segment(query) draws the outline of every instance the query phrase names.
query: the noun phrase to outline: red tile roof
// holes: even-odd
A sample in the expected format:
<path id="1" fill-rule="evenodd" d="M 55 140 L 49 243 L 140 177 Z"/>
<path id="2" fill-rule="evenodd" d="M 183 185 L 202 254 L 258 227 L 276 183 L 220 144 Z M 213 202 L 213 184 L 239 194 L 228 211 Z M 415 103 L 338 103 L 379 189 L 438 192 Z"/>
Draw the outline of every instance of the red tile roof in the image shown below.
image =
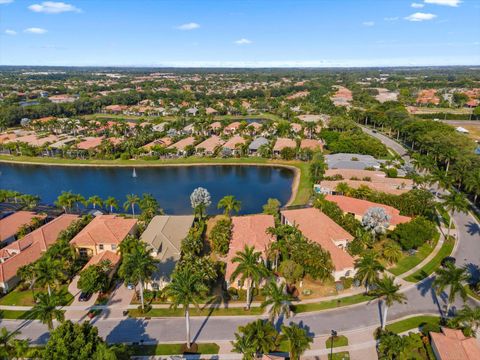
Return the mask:
<path id="1" fill-rule="evenodd" d="M 109 260 L 114 268 L 120 261 L 121 257 L 115 252 L 108 250 L 99 253 L 93 256 L 87 263 L 83 268 L 84 269 L 85 269 L 93 265 L 96 265 L 100 263 L 104 260 Z"/>
<path id="2" fill-rule="evenodd" d="M 296 141 L 288 138 L 278 138 L 274 146 L 273 151 L 280 151 L 285 148 L 296 148 Z"/>
<path id="3" fill-rule="evenodd" d="M 198 150 L 202 148 L 207 152 L 213 152 L 217 147 L 222 145 L 224 142 L 221 138 L 215 135 L 214 135 L 195 146 L 196 150 Z"/>
<path id="4" fill-rule="evenodd" d="M 390 224 L 394 226 L 403 223 L 409 222 L 411 218 L 406 216 L 400 215 L 399 210 L 387 205 L 372 202 L 365 200 L 353 198 L 345 196 L 337 195 L 327 195 L 326 200 L 334 202 L 341 208 L 343 212 L 352 213 L 358 216 L 362 216 L 366 213 L 368 209 L 374 207 L 378 207 L 383 208 L 390 217 Z"/>
<path id="5" fill-rule="evenodd" d="M 480 359 L 480 347 L 476 339 L 471 337 L 466 338 L 461 330 L 456 330 L 443 327 L 442 329 L 442 333 L 430 332 L 433 347 L 438 353 L 440 360 L 476 360 Z"/>
<path id="6" fill-rule="evenodd" d="M 30 224 L 33 218 L 37 217 L 42 219 L 45 218 L 45 215 L 41 215 L 34 212 L 28 211 L 18 211 L 0 220 L 0 242 L 13 236 L 18 232 L 22 226 Z"/>
<path id="7" fill-rule="evenodd" d="M 119 245 L 131 231 L 135 228 L 137 221 L 136 219 L 128 219 L 116 216 L 117 215 L 101 215 L 96 217 L 69 242 L 76 247 L 89 246 L 96 246 L 100 244 L 112 244 Z"/>
<path id="8" fill-rule="evenodd" d="M 82 142 L 78 143 L 76 147 L 79 149 L 84 150 L 88 150 L 93 149 L 99 146 L 100 146 L 101 143 L 103 139 L 103 137 L 86 137 Z"/>
<path id="9" fill-rule="evenodd" d="M 267 228 L 275 226 L 274 217 L 270 215 L 260 214 L 254 215 L 232 217 L 232 237 L 226 261 L 227 262 L 226 271 L 226 279 L 229 280 L 232 274 L 237 267 L 237 263 L 232 263 L 232 259 L 236 256 L 237 252 L 244 251 L 245 245 L 252 246 L 264 256 L 265 256 L 269 243 L 275 240 L 272 236 L 266 233 Z"/>
<path id="10" fill-rule="evenodd" d="M 351 235 L 326 215 L 316 208 L 304 208 L 306 209 L 286 210 L 281 212 L 284 218 L 291 224 L 296 225 L 305 237 L 321 246 L 322 248 L 330 253 L 335 269 L 340 271 L 345 269 L 354 267 L 354 260 L 351 255 L 337 246 L 334 242 L 343 241 L 352 241 L 354 237 Z"/>
<path id="11" fill-rule="evenodd" d="M 169 146 L 169 148 L 174 148 L 178 150 L 184 150 L 187 146 L 192 145 L 194 144 L 195 140 L 193 137 L 187 137 Z"/>
<path id="12" fill-rule="evenodd" d="M 313 139 L 302 139 L 300 146 L 301 149 L 307 149 L 307 148 L 312 150 L 319 149 L 323 149 L 323 145 L 321 141 Z"/>
<path id="13" fill-rule="evenodd" d="M 223 146 L 224 148 L 233 149 L 231 150 L 235 149 L 236 145 L 239 144 L 245 144 L 245 140 L 242 136 L 238 135 L 235 135 L 226 142 Z"/>

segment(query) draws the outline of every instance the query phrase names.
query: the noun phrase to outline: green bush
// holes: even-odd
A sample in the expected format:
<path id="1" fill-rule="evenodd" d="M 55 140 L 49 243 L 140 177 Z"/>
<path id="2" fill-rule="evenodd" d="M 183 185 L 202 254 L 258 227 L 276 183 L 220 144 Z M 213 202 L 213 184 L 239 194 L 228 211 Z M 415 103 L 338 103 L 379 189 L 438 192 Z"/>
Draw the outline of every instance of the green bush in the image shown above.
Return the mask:
<path id="1" fill-rule="evenodd" d="M 342 277 L 341 279 L 344 289 L 350 289 L 353 283 L 353 278 L 349 277 Z"/>
<path id="2" fill-rule="evenodd" d="M 418 217 L 407 223 L 399 224 L 391 234 L 392 239 L 396 240 L 402 247 L 405 250 L 415 249 L 421 246 L 426 242 L 431 240 L 438 236 L 438 232 L 435 225 L 430 221 L 423 217 Z"/>
<path id="3" fill-rule="evenodd" d="M 219 254 L 224 255 L 228 253 L 231 236 L 231 232 L 232 224 L 230 218 L 226 218 L 218 221 L 214 226 L 209 236 L 210 241 L 212 248 L 212 250 Z"/>
<path id="4" fill-rule="evenodd" d="M 388 178 L 397 178 L 398 174 L 398 172 L 396 168 L 389 168 L 385 169 L 385 172 Z"/>

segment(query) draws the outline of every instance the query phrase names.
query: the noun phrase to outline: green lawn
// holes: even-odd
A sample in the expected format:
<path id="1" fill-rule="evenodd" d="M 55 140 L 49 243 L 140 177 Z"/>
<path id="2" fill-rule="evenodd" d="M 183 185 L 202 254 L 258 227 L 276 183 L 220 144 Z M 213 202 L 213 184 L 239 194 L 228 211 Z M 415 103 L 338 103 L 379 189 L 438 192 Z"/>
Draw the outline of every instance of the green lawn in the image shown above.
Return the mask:
<path id="1" fill-rule="evenodd" d="M 31 306 L 36 305 L 33 298 L 33 294 L 32 290 L 28 289 L 22 291 L 17 288 L 0 298 L 0 305 L 11 306 Z M 73 301 L 73 296 L 67 290 L 67 285 L 62 285 L 60 291 L 66 291 L 66 300 L 65 305 L 67 305 Z M 42 291 L 46 291 L 43 289 L 35 289 L 35 295 Z"/>
<path id="2" fill-rule="evenodd" d="M 331 360 L 348 360 L 350 359 L 350 355 L 348 351 L 344 351 L 344 352 L 333 353 L 333 355 L 329 353 L 328 355 L 328 359 Z"/>
<path id="3" fill-rule="evenodd" d="M 6 310 L 0 310 L 0 319 L 32 319 L 31 312 L 29 311 Z"/>
<path id="4" fill-rule="evenodd" d="M 257 307 L 253 307 L 249 311 L 243 309 L 245 308 L 221 308 L 210 310 L 212 309 L 199 309 L 201 310 L 193 309 L 190 310 L 190 316 L 231 316 L 260 315 L 264 312 L 261 308 Z M 184 312 L 182 308 L 175 310 L 168 308 L 162 308 L 160 309 L 151 309 L 148 313 L 143 313 L 139 310 L 135 309 L 127 311 L 130 317 L 180 317 L 184 316 Z"/>
<path id="5" fill-rule="evenodd" d="M 390 324 L 386 326 L 386 330 L 399 334 L 409 330 L 417 329 L 421 326 L 428 324 L 434 326 L 440 326 L 440 317 L 436 316 L 417 316 L 395 322 Z"/>
<path id="6" fill-rule="evenodd" d="M 405 254 L 403 256 L 393 268 L 388 269 L 388 271 L 397 276 L 398 276 L 408 271 L 416 266 L 422 262 L 425 258 L 429 256 L 437 244 L 439 239 L 438 240 L 438 236 L 431 244 L 426 243 L 419 248 L 416 254 L 412 256 Z"/>
<path id="7" fill-rule="evenodd" d="M 361 294 L 354 295 L 334 300 L 325 301 L 317 303 L 304 304 L 296 305 L 292 306 L 294 313 L 300 313 L 316 311 L 324 310 L 334 308 L 355 304 L 372 300 L 375 297 Z"/>
<path id="8" fill-rule="evenodd" d="M 456 241 L 452 238 L 450 238 L 445 240 L 441 248 L 435 257 L 422 268 L 405 278 L 404 280 L 412 282 L 418 282 L 432 274 L 439 267 L 441 262 L 444 257 L 449 256 L 452 252 Z"/>
<path id="9" fill-rule="evenodd" d="M 341 335 L 333 338 L 333 345 L 334 349 L 336 347 L 348 346 L 348 338 L 345 336 Z M 325 344 L 326 348 L 331 348 L 332 346 L 332 337 L 330 337 L 326 340 Z"/>
<path id="10" fill-rule="evenodd" d="M 182 348 L 183 344 L 158 344 L 156 345 L 132 345 L 131 347 L 133 351 L 134 356 L 142 356 L 165 355 L 173 355 L 182 354 Z M 199 343 L 198 346 L 198 353 L 203 354 L 218 354 L 219 350 L 219 346 L 214 343 Z"/>

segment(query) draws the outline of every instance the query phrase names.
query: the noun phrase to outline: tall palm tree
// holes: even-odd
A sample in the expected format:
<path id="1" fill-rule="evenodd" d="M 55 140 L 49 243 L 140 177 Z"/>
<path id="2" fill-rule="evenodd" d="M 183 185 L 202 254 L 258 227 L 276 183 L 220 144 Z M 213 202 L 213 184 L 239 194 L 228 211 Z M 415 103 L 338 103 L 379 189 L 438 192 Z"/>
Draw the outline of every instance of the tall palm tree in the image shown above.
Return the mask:
<path id="1" fill-rule="evenodd" d="M 260 354 L 266 354 L 272 351 L 276 348 L 278 341 L 278 333 L 271 323 L 262 319 L 259 319 L 244 326 L 239 326 L 238 331 L 235 335 L 236 341 L 232 343 L 236 352 L 242 352 L 242 347 L 249 352 L 253 350 L 257 358 L 261 358 Z"/>
<path id="2" fill-rule="evenodd" d="M 217 207 L 218 209 L 223 208 L 224 210 L 224 215 L 229 216 L 230 216 L 231 212 L 235 212 L 237 213 L 240 211 L 241 207 L 241 203 L 240 201 L 235 199 L 236 198 L 232 195 L 227 195 L 229 196 L 224 196 L 218 203 Z"/>
<path id="3" fill-rule="evenodd" d="M 50 296 L 52 294 L 51 287 L 55 286 L 59 282 L 64 279 L 65 279 L 65 275 L 62 270 L 63 269 L 63 265 L 61 261 L 57 259 L 53 259 L 49 257 L 45 257 L 37 262 L 35 265 L 36 282 L 41 286 L 46 286 Z"/>
<path id="4" fill-rule="evenodd" d="M 289 356 L 291 360 L 299 360 L 301 355 L 310 348 L 310 345 L 313 341 L 313 337 L 309 336 L 307 330 L 292 322 L 290 326 L 282 325 L 281 329 L 282 333 L 280 338 L 287 341 L 289 350 Z"/>
<path id="5" fill-rule="evenodd" d="M 444 202 L 443 204 L 447 210 L 451 212 L 449 223 L 449 228 L 447 234 L 448 237 L 450 234 L 450 230 L 452 226 L 453 218 L 456 212 L 460 212 L 465 213 L 468 211 L 469 204 L 466 198 L 462 193 L 452 190 L 449 194 L 443 197 Z"/>
<path id="6" fill-rule="evenodd" d="M 346 196 L 349 196 L 351 192 L 352 189 L 350 187 L 346 182 L 339 182 L 335 188 L 335 190 L 336 192 Z"/>
<path id="7" fill-rule="evenodd" d="M 400 303 L 406 301 L 406 296 L 402 293 L 398 293 L 401 286 L 400 284 L 394 284 L 394 277 L 386 276 L 376 282 L 376 287 L 371 293 L 378 299 L 382 300 L 384 308 L 383 320 L 382 325 L 382 329 L 384 329 L 387 321 L 388 310 L 395 302 Z"/>
<path id="8" fill-rule="evenodd" d="M 235 332 L 235 340 L 231 342 L 232 344 L 232 351 L 243 354 L 242 360 L 254 360 L 256 357 L 256 350 L 253 344 L 253 338 L 254 334 L 245 334 L 241 335 Z"/>
<path id="9" fill-rule="evenodd" d="M 124 279 L 126 283 L 140 284 L 140 294 L 142 311 L 144 309 L 144 288 L 145 282 L 149 280 L 153 274 L 157 269 L 156 265 L 158 261 L 151 255 L 151 249 L 147 249 L 146 244 L 140 242 L 140 245 L 133 248 L 131 252 L 124 254 L 121 266 L 119 270 L 119 275 Z"/>
<path id="10" fill-rule="evenodd" d="M 464 268 L 457 268 L 453 263 L 447 263 L 445 267 L 438 268 L 436 272 L 436 276 L 434 281 L 433 286 L 437 293 L 438 294 L 442 293 L 448 286 L 449 290 L 448 299 L 447 304 L 446 313 L 447 317 L 451 306 L 454 302 L 457 295 L 459 294 L 464 301 L 467 299 L 467 292 L 463 285 L 466 283 L 469 278 L 468 274 Z"/>
<path id="11" fill-rule="evenodd" d="M 22 340 L 16 339 L 16 336 L 20 334 L 20 331 L 17 330 L 9 332 L 4 326 L 0 331 L 0 359 L 18 359 L 22 357 L 28 349 L 28 340 Z"/>
<path id="12" fill-rule="evenodd" d="M 266 277 L 268 275 L 268 271 L 262 261 L 260 252 L 256 252 L 254 246 L 250 247 L 246 244 L 244 250 L 236 253 L 232 260 L 232 263 L 239 263 L 232 274 L 230 281 L 233 282 L 239 277 L 242 285 L 246 283 L 247 291 L 246 304 L 246 308 L 250 309 L 252 287 L 260 282 L 262 278 Z"/>
<path id="13" fill-rule="evenodd" d="M 102 207 L 103 205 L 103 201 L 101 197 L 97 195 L 95 195 L 88 198 L 87 203 L 92 205 L 94 210 L 95 208 L 96 210 L 96 206 Z"/>
<path id="14" fill-rule="evenodd" d="M 391 241 L 389 241 L 385 243 L 385 244 L 382 251 L 382 257 L 386 260 L 391 264 L 395 263 L 399 260 L 402 255 L 401 247 L 395 242 Z"/>
<path id="15" fill-rule="evenodd" d="M 123 206 L 125 211 L 127 211 L 130 207 L 131 209 L 133 218 L 134 216 L 135 218 L 135 205 L 139 203 L 140 199 L 137 195 L 133 194 L 128 194 L 126 197 L 127 200 L 125 202 Z"/>
<path id="16" fill-rule="evenodd" d="M 261 306 L 262 309 L 269 307 L 269 320 L 274 324 L 275 320 L 283 315 L 287 318 L 289 318 L 291 313 L 290 303 L 293 299 L 292 296 L 287 293 L 285 286 L 285 284 L 277 285 L 273 279 L 264 287 L 263 292 L 266 298 L 262 303 Z"/>
<path id="17" fill-rule="evenodd" d="M 55 205 L 62 208 L 65 212 L 66 213 L 71 209 L 76 200 L 75 196 L 72 192 L 68 191 L 69 192 L 63 191 L 57 198 L 56 202 L 55 200 Z"/>
<path id="18" fill-rule="evenodd" d="M 372 250 L 365 252 L 361 258 L 355 260 L 355 268 L 357 271 L 355 277 L 362 284 L 365 286 L 367 293 L 369 290 L 369 286 L 374 283 L 378 280 L 378 274 L 385 270 L 384 266 L 380 263 L 378 254 Z"/>
<path id="19" fill-rule="evenodd" d="M 198 308 L 200 302 L 208 291 L 208 288 L 202 280 L 201 274 L 193 272 L 189 266 L 185 266 L 174 272 L 172 276 L 172 281 L 166 286 L 165 291 L 166 296 L 172 299 L 172 308 L 176 309 L 180 306 L 182 306 L 184 310 L 186 323 L 186 340 L 187 348 L 191 348 L 190 331 L 190 305 L 194 305 Z"/>
<path id="20" fill-rule="evenodd" d="M 462 309 L 458 311 L 454 319 L 452 319 L 455 324 L 462 325 L 467 331 L 469 333 L 474 336 L 480 328 L 480 307 L 477 306 L 472 308 L 466 305 Z"/>
<path id="21" fill-rule="evenodd" d="M 117 201 L 114 197 L 110 196 L 105 200 L 104 204 L 109 207 L 109 212 L 112 213 L 113 213 L 113 209 L 118 209 L 119 206 Z"/>
<path id="22" fill-rule="evenodd" d="M 32 308 L 31 313 L 32 317 L 39 319 L 42 323 L 47 324 L 49 331 L 53 330 L 53 320 L 55 319 L 60 322 L 63 322 L 65 318 L 63 311 L 56 308 L 64 304 L 64 293 L 59 293 L 53 292 L 51 295 L 46 293 L 41 293 L 37 294 L 35 306 Z"/>

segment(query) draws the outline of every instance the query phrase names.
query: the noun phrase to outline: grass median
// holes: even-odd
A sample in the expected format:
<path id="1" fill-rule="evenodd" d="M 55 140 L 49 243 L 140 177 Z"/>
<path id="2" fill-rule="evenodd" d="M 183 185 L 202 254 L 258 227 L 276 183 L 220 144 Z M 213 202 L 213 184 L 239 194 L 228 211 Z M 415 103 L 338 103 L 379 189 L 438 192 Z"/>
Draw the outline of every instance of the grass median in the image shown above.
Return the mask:
<path id="1" fill-rule="evenodd" d="M 375 297 L 363 294 L 358 294 L 347 297 L 332 300 L 324 301 L 316 303 L 302 304 L 292 306 L 293 312 L 298 313 L 302 313 L 309 312 L 318 311 L 336 308 L 360 303 L 372 300 Z"/>
<path id="2" fill-rule="evenodd" d="M 386 326 L 386 330 L 399 334 L 410 330 L 417 329 L 425 325 L 429 325 L 433 328 L 438 327 L 438 330 L 440 330 L 440 317 L 436 316 L 417 316 L 405 319 L 390 324 Z"/>
<path id="3" fill-rule="evenodd" d="M 249 310 L 245 310 L 242 306 L 241 308 L 216 308 L 196 309 L 194 308 L 190 309 L 190 316 L 237 316 L 260 315 L 265 311 L 258 307 L 253 307 Z M 144 313 L 137 309 L 129 310 L 127 314 L 131 317 L 180 317 L 184 316 L 184 310 L 181 308 L 175 310 L 168 308 L 154 308 L 149 311 Z"/>

